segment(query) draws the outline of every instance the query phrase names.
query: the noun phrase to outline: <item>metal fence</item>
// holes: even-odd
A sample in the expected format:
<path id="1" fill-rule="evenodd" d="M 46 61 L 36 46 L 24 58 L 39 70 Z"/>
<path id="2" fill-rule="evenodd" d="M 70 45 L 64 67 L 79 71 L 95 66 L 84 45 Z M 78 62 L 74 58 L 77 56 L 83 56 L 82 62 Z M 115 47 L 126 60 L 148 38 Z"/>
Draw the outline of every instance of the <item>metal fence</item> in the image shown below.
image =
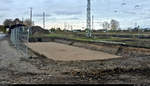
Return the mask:
<path id="1" fill-rule="evenodd" d="M 21 27 L 17 27 L 11 30 L 11 34 L 10 39 L 12 43 L 21 54 L 26 57 L 30 57 L 29 52 L 29 50 L 27 46 L 26 45 L 29 41 L 30 32 L 30 28 L 29 27 L 19 26 Z"/>

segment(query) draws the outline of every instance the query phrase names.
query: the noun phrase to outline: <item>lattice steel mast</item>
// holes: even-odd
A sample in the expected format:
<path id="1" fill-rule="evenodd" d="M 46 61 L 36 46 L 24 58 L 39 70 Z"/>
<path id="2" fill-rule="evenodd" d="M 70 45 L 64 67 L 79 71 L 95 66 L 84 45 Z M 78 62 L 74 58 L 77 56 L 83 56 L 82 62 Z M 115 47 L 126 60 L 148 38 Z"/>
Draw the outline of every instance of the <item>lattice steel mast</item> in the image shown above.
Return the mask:
<path id="1" fill-rule="evenodd" d="M 32 6 L 30 9 L 30 16 L 31 28 L 33 24 L 32 23 Z"/>
<path id="2" fill-rule="evenodd" d="M 45 29 L 45 16 L 46 16 L 44 11 L 43 14 L 43 29 Z"/>
<path id="3" fill-rule="evenodd" d="M 90 37 L 92 36 L 91 31 L 91 0 L 87 0 L 87 36 Z"/>

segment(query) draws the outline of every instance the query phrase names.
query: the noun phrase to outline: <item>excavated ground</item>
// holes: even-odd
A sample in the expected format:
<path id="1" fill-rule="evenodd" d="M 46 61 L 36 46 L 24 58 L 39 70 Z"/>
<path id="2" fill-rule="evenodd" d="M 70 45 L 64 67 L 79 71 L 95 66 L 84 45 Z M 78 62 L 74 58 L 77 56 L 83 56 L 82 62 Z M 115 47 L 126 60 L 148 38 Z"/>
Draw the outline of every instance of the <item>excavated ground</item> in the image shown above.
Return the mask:
<path id="1" fill-rule="evenodd" d="M 52 42 L 41 42 L 37 43 L 31 43 L 27 44 L 28 47 L 34 51 L 51 59 L 63 61 L 73 61 L 88 60 L 102 60 L 106 59 L 121 58 L 121 56 L 119 56 L 115 55 L 102 52 L 98 51 L 95 51 L 87 49 L 76 47 L 63 44 Z"/>
<path id="2" fill-rule="evenodd" d="M 143 83 L 147 84 L 149 83 L 150 85 L 150 56 L 137 56 L 132 57 L 132 56 L 112 59 L 92 61 L 56 61 L 48 58 L 44 58 L 44 57 L 37 54 L 32 57 L 33 58 L 28 58 L 22 57 L 13 46 L 9 43 L 8 38 L 6 38 L 0 41 L 0 83 L 6 83 L 29 84 L 58 84 L 93 84 L 102 83 L 109 84 L 113 83 L 126 84 L 135 84 L 133 83 L 139 84 Z"/>

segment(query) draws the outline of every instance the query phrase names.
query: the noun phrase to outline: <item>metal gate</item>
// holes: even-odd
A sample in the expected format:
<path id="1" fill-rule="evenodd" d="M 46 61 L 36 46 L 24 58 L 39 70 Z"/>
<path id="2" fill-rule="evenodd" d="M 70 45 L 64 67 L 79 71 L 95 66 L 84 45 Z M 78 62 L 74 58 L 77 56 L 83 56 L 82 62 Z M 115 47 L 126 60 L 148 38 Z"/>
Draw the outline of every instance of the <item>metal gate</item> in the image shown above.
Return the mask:
<path id="1" fill-rule="evenodd" d="M 28 42 L 29 44 L 29 38 L 31 31 L 30 32 L 30 27 L 20 26 L 18 27 L 17 27 L 13 29 L 11 29 L 11 34 L 10 39 L 12 43 L 16 48 L 19 52 L 21 52 L 22 55 L 26 57 L 30 57 L 29 52 L 29 50 L 27 46 L 26 45 Z"/>

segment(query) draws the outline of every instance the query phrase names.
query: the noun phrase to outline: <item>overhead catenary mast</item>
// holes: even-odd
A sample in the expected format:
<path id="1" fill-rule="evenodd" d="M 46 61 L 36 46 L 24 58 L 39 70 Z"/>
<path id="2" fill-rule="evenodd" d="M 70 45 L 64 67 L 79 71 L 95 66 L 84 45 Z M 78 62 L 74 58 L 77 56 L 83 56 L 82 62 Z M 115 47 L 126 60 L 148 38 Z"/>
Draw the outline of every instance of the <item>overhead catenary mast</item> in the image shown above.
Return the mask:
<path id="1" fill-rule="evenodd" d="M 45 12 L 43 12 L 43 29 L 45 29 Z"/>
<path id="2" fill-rule="evenodd" d="M 91 37 L 92 36 L 91 31 L 91 0 L 87 0 L 87 37 Z"/>
<path id="3" fill-rule="evenodd" d="M 64 31 L 66 31 L 67 27 L 66 23 L 64 23 Z"/>
<path id="4" fill-rule="evenodd" d="M 73 31 L 73 26 L 71 24 L 71 31 Z"/>
<path id="5" fill-rule="evenodd" d="M 24 18 L 22 16 L 22 22 L 24 25 Z"/>
<path id="6" fill-rule="evenodd" d="M 32 23 L 32 6 L 30 9 L 30 16 L 31 28 L 33 24 Z"/>
<path id="7" fill-rule="evenodd" d="M 92 16 L 92 33 L 94 29 L 94 16 Z"/>

